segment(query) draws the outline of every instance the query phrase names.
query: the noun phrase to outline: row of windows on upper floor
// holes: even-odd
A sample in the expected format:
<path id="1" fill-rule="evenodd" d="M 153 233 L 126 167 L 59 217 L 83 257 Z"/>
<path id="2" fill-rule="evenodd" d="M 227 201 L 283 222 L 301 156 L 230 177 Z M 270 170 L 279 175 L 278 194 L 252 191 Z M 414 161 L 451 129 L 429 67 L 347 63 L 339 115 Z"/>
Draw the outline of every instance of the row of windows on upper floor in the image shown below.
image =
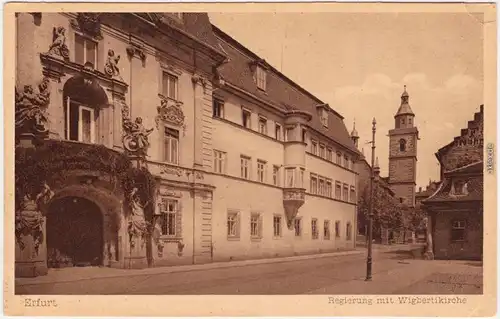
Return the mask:
<path id="1" fill-rule="evenodd" d="M 327 146 L 323 143 L 320 143 L 318 149 L 318 142 L 312 139 L 310 147 L 310 152 L 315 155 L 345 168 L 353 170 L 354 168 L 354 163 L 347 154 L 342 155 L 341 151 L 336 151 L 336 160 L 334 163 L 333 155 L 334 151 L 332 147 Z M 279 141 L 287 141 L 291 129 L 285 129 L 283 132 L 283 126 L 275 121 L 274 126 L 274 133 L 271 137 Z M 224 119 L 224 111 L 225 105 L 223 101 L 215 97 L 213 99 L 213 118 L 220 118 Z M 251 111 L 243 107 L 241 108 L 241 125 L 248 129 L 252 129 L 251 116 Z M 260 114 L 258 120 L 258 132 L 263 135 L 270 136 L 268 132 L 268 119 Z M 301 138 L 302 142 L 306 143 L 306 130 L 302 130 L 302 134 Z"/>
<path id="2" fill-rule="evenodd" d="M 310 173 L 310 182 L 309 193 L 339 200 L 356 203 L 356 194 L 354 185 L 349 186 L 348 184 L 337 181 L 335 183 L 335 193 L 333 193 L 332 186 L 333 180 L 314 173 Z M 291 188 L 297 187 L 304 188 L 304 180 L 305 168 L 285 167 L 285 183 L 284 187 Z M 227 153 L 218 150 L 214 150 L 214 173 L 227 174 Z M 253 180 L 252 171 L 252 160 L 249 156 L 240 155 L 240 178 L 249 180 Z M 262 183 L 269 183 L 268 178 L 268 165 L 266 161 L 259 159 L 257 161 L 257 172 L 256 181 Z M 272 165 L 272 177 L 271 181 L 272 185 L 280 187 L 281 179 L 280 173 L 282 166 Z"/>
<path id="3" fill-rule="evenodd" d="M 228 212 L 227 219 L 227 235 L 228 239 L 239 239 L 241 230 L 241 212 L 232 210 Z M 251 239 L 261 239 L 263 236 L 263 213 L 252 212 L 249 220 L 250 228 L 250 235 Z M 273 238 L 277 239 L 283 237 L 283 216 L 274 213 L 272 226 L 273 228 Z M 295 237 L 303 237 L 303 217 L 298 217 L 294 219 L 294 231 Z M 311 239 L 319 239 L 319 230 L 318 219 L 313 217 L 311 220 Z M 330 220 L 323 220 L 323 239 L 327 240 L 331 240 Z M 346 224 L 345 240 L 352 240 L 352 224 L 348 221 Z M 334 232 L 335 238 L 341 238 L 341 222 L 337 220 L 335 223 L 335 227 Z"/>

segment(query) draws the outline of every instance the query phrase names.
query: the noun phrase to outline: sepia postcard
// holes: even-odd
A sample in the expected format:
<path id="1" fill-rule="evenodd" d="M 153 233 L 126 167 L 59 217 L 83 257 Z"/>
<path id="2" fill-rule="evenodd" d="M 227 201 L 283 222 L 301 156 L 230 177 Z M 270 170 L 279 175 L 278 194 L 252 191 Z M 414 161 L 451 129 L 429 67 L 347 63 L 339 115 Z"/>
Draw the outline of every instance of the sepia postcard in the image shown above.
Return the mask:
<path id="1" fill-rule="evenodd" d="M 318 3 L 79 3 L 11 3 L 4 5 L 4 109 L 5 119 L 4 310 L 7 315 L 24 316 L 429 316 L 485 317 L 497 312 L 496 31 L 496 4 Z"/>

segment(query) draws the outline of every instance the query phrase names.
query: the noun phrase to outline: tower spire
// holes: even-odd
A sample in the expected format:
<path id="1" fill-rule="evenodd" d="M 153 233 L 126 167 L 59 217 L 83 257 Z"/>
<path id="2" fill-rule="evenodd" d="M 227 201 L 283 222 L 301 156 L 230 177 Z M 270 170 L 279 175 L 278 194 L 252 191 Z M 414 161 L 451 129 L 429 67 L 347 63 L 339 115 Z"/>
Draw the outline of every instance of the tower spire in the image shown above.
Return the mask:
<path id="1" fill-rule="evenodd" d="M 357 131 L 355 127 L 355 119 L 354 117 L 353 128 L 353 129 L 351 133 L 351 139 L 352 139 L 354 143 L 356 148 L 358 148 L 358 144 L 359 136 Z"/>

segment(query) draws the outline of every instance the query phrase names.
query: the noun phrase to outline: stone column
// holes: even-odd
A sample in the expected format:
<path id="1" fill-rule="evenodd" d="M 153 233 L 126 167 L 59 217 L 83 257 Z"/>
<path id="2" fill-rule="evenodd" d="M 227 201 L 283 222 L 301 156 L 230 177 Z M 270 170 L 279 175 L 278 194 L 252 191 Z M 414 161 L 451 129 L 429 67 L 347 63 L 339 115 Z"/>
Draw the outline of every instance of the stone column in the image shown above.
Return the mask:
<path id="1" fill-rule="evenodd" d="M 424 254 L 424 259 L 428 260 L 432 260 L 434 259 L 433 246 L 433 238 L 432 234 L 433 230 L 432 223 L 433 220 L 431 212 L 427 212 L 426 231 L 427 231 L 426 242 L 426 250 Z"/>
<path id="2" fill-rule="evenodd" d="M 202 139 L 203 119 L 203 105 L 204 101 L 205 87 L 207 84 L 205 79 L 198 75 L 193 75 L 192 79 L 194 90 L 194 121 L 193 125 L 194 133 L 194 168 L 203 169 L 203 143 Z"/>

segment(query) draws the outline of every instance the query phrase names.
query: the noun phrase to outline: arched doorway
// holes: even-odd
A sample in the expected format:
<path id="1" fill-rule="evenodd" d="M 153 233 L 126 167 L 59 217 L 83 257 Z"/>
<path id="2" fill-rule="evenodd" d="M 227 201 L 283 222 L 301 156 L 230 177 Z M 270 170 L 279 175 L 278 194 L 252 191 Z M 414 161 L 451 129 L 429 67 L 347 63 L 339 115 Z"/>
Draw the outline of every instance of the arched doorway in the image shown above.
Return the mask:
<path id="1" fill-rule="evenodd" d="M 64 197 L 50 204 L 47 216 L 47 259 L 49 268 L 56 268 L 78 266 L 98 266 L 103 264 L 103 216 L 98 206 L 89 200 L 79 197 Z"/>

